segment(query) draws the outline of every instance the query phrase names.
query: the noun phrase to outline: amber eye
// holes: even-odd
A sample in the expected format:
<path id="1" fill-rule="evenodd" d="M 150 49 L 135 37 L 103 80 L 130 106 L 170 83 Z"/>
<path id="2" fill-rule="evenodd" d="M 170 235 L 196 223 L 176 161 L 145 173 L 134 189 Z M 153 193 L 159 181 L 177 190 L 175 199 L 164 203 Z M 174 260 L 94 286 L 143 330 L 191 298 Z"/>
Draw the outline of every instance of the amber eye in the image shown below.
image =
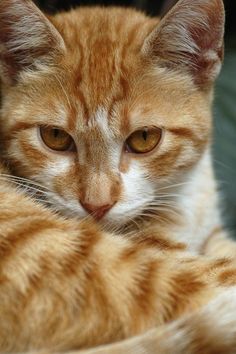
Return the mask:
<path id="1" fill-rule="evenodd" d="M 126 148 L 128 152 L 139 154 L 147 153 L 153 150 L 159 143 L 161 139 L 162 135 L 162 129 L 155 127 L 145 127 L 143 128 L 138 130 L 134 132 L 130 135 L 126 141 Z"/>
<path id="2" fill-rule="evenodd" d="M 42 139 L 46 146 L 53 150 L 62 152 L 65 151 L 70 151 L 74 150 L 75 147 L 74 142 L 71 136 L 63 130 L 53 127 L 40 127 L 40 134 Z"/>

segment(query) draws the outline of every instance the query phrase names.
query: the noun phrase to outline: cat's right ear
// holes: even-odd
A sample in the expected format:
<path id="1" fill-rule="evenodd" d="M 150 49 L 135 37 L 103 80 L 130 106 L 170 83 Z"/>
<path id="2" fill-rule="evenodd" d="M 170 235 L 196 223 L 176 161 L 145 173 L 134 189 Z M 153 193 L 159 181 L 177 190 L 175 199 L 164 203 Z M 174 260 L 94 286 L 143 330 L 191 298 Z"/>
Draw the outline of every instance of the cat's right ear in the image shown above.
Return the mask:
<path id="1" fill-rule="evenodd" d="M 65 52 L 65 47 L 64 40 L 56 29 L 48 19 L 37 7 L 31 0 L 0 0 L 0 70 L 1 80 L 7 84 L 13 84 L 19 80 L 21 74 L 26 71 L 37 70 L 42 70 L 53 64 L 58 56 Z"/>

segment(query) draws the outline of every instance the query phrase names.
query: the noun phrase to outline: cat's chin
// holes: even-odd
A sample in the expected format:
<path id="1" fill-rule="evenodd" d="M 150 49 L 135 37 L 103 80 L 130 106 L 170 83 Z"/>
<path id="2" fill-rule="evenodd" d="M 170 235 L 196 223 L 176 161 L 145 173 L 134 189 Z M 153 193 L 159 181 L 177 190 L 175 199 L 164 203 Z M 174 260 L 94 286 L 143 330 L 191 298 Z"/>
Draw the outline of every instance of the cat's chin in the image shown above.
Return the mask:
<path id="1" fill-rule="evenodd" d="M 59 210 L 59 213 L 63 216 L 71 218 L 74 218 L 80 221 L 87 220 L 91 220 L 100 226 L 104 231 L 113 232 L 123 232 L 126 230 L 130 231 L 139 228 L 141 221 L 141 220 L 137 221 L 138 217 L 138 215 L 118 215 L 114 216 L 113 214 L 109 215 L 109 213 L 104 217 L 101 219 L 97 219 L 85 212 L 79 213 L 77 213 L 74 211 L 63 209 L 65 210 Z"/>

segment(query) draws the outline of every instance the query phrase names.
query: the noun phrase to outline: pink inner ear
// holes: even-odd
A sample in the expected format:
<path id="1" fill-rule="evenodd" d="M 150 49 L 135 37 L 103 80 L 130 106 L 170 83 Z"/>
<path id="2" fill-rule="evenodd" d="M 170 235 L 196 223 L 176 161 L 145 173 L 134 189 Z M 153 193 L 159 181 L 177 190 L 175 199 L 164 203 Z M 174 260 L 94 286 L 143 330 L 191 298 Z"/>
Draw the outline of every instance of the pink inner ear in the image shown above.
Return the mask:
<path id="1" fill-rule="evenodd" d="M 207 28 L 194 28 L 194 26 L 189 28 L 190 33 L 193 40 L 197 45 L 199 49 L 198 53 L 194 55 L 192 59 L 195 65 L 192 67 L 196 69 L 195 70 L 195 82 L 199 85 L 203 85 L 209 81 L 214 81 L 220 71 L 221 65 L 223 59 L 224 53 L 223 37 L 224 33 L 224 14 L 218 7 L 214 13 L 211 8 L 209 12 L 207 12 L 207 7 L 205 12 L 209 15 L 206 17 L 207 23 Z"/>
<path id="2" fill-rule="evenodd" d="M 191 73 L 195 83 L 201 86 L 208 85 L 213 82 L 219 73 L 223 56 L 224 14 L 223 2 L 220 0 L 197 0 L 193 1 L 185 0 L 180 0 L 174 8 L 164 17 L 159 26 L 146 40 L 145 49 L 151 56 L 155 56 L 158 62 L 172 68 L 180 70 L 184 70 Z"/>
<path id="3" fill-rule="evenodd" d="M 64 42 L 60 35 L 50 22 L 36 6 L 34 3 L 29 0 L 1 0 L 0 5 L 0 62 L 3 74 L 3 80 L 5 79 L 9 82 L 14 82 L 16 79 L 19 72 L 27 68 L 32 68 L 36 61 L 44 62 L 46 65 L 50 59 L 64 47 Z"/>

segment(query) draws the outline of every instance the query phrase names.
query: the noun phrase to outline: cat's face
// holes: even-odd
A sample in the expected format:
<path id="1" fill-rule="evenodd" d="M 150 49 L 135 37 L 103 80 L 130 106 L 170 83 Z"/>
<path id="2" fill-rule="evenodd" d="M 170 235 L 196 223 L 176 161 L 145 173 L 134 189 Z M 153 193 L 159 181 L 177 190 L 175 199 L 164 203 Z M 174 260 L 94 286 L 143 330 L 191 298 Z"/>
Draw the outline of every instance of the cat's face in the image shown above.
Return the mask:
<path id="1" fill-rule="evenodd" d="M 211 86 L 219 70 L 222 57 L 223 11 L 221 1 L 205 1 L 207 6 L 202 5 L 203 1 L 198 1 L 187 10 L 186 4 L 191 2 L 184 0 L 157 26 L 158 22 L 134 11 L 117 9 L 85 9 L 57 16 L 51 20 L 54 26 L 28 1 L 20 10 L 25 13 L 27 21 L 21 22 L 21 17 L 13 16 L 14 24 L 9 21 L 10 13 L 15 14 L 17 1 L 9 1 L 0 6 L 0 18 L 10 36 L 0 36 L 0 41 L 10 53 L 3 61 L 2 72 L 4 87 L 2 117 L 4 149 L 14 173 L 38 182 L 49 190 L 48 196 L 55 206 L 64 213 L 81 218 L 91 213 L 97 219 L 109 224 L 122 225 L 141 215 L 161 208 L 163 196 L 168 185 L 184 181 L 196 164 L 206 147 L 209 139 L 211 123 Z M 193 15 L 198 13 L 207 24 L 204 29 L 201 21 L 193 25 L 187 17 L 187 11 Z M 33 11 L 37 27 L 37 34 L 33 29 L 30 37 Z M 213 37 L 210 29 L 216 22 L 218 27 Z M 13 44 L 11 33 L 15 31 L 16 40 Z M 212 10 L 219 12 L 216 19 Z M 182 28 L 178 30 L 178 20 Z"/>

